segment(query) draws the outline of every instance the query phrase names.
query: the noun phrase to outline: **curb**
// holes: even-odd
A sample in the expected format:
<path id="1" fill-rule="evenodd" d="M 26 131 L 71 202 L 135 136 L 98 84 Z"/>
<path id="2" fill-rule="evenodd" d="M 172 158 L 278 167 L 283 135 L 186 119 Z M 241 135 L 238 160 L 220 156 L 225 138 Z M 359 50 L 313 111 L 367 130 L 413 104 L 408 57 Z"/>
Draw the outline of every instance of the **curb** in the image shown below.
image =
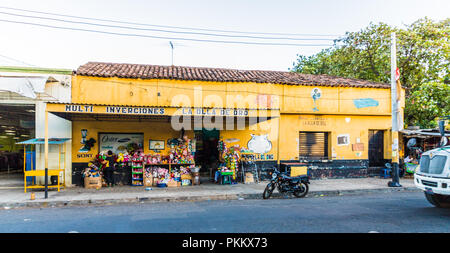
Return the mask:
<path id="1" fill-rule="evenodd" d="M 61 201 L 47 201 L 27 202 L 5 203 L 0 204 L 0 209 L 8 210 L 9 209 L 34 208 L 68 207 L 69 206 L 101 206 L 127 204 L 145 203 L 178 202 L 192 202 L 203 201 L 228 200 L 262 199 L 262 193 L 254 193 L 250 194 L 227 194 L 203 196 L 191 196 L 169 197 L 154 197 L 115 199 L 83 200 Z M 388 188 L 368 189 L 346 190 L 313 191 L 308 193 L 305 198 L 340 196 L 347 195 L 360 195 L 374 193 L 405 192 L 421 192 L 421 190 L 415 187 L 402 187 L 400 188 Z M 270 197 L 275 199 L 283 197 L 280 193 L 275 193 Z"/>

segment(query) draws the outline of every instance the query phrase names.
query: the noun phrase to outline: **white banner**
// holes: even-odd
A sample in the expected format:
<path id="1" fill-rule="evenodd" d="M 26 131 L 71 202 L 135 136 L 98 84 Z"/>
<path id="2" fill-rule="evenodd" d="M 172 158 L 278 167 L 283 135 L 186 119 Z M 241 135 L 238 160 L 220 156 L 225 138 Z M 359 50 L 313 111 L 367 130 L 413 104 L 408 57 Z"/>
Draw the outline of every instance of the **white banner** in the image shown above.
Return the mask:
<path id="1" fill-rule="evenodd" d="M 126 152 L 128 145 L 133 143 L 137 144 L 139 148 L 143 149 L 144 138 L 143 134 L 120 133 L 103 133 L 99 135 L 99 152 L 111 150 L 115 154 L 122 153 Z"/>

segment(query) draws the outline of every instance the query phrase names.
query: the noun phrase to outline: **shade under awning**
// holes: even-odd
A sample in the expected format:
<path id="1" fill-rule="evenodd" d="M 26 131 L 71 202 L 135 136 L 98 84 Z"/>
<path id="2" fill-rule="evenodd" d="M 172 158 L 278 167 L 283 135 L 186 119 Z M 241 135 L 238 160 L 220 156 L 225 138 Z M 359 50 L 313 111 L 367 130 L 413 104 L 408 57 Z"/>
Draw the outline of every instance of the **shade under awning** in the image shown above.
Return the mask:
<path id="1" fill-rule="evenodd" d="M 419 136 L 434 137 L 441 137 L 441 134 L 438 132 L 437 131 L 435 132 L 420 130 L 410 130 L 404 129 L 406 130 L 401 130 L 400 132 L 406 135 L 415 135 Z M 450 137 L 450 132 L 449 134 L 447 130 L 445 134 L 446 137 Z"/>
<path id="2" fill-rule="evenodd" d="M 16 143 L 17 144 L 27 144 L 25 145 L 32 144 L 45 144 L 45 139 L 43 138 L 34 138 L 36 139 L 32 139 Z M 49 138 L 48 140 L 48 144 L 61 144 L 66 142 L 67 141 L 71 139 L 69 138 Z"/>

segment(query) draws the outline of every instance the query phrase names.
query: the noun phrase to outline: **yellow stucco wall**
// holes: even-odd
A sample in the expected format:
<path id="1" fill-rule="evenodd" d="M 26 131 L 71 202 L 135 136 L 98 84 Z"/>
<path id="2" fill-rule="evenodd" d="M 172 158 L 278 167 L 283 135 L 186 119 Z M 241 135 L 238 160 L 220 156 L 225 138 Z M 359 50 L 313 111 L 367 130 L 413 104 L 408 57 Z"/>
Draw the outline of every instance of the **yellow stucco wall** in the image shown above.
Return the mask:
<path id="1" fill-rule="evenodd" d="M 328 152 L 331 159 L 368 159 L 368 130 L 385 130 L 384 135 L 384 159 L 390 159 L 390 140 L 389 131 L 391 122 L 389 116 L 375 116 L 341 115 L 289 115 L 283 114 L 281 117 L 281 125 L 280 138 L 281 142 L 280 157 L 283 160 L 299 160 L 299 131 L 308 131 L 329 132 L 329 148 Z M 337 146 L 337 136 L 342 134 L 348 134 L 350 138 L 350 145 Z M 359 143 L 363 143 L 364 147 L 364 151 L 352 151 L 352 144 L 356 144 L 359 138 Z"/>
<path id="2" fill-rule="evenodd" d="M 72 102 L 86 104 L 109 104 L 143 106 L 181 106 L 210 107 L 265 108 L 280 109 L 281 113 L 347 114 L 366 115 L 390 115 L 391 111 L 390 89 L 338 87 L 318 87 L 321 92 L 321 97 L 314 102 L 311 96 L 311 92 L 316 86 L 300 86 L 275 84 L 224 82 L 215 82 L 154 79 L 149 80 L 117 78 L 105 78 L 81 76 L 73 76 L 72 85 Z M 377 104 L 358 109 L 354 102 L 361 99 L 370 99 Z M 404 98 L 400 104 L 404 106 Z M 401 94 L 404 96 L 404 89 Z"/>
<path id="3" fill-rule="evenodd" d="M 391 139 L 390 135 L 391 121 L 390 89 L 335 87 L 323 87 L 317 86 L 321 91 L 321 97 L 314 102 L 310 94 L 316 86 L 296 86 L 273 84 L 222 82 L 187 81 L 175 80 L 150 80 L 115 78 L 104 78 L 80 76 L 73 76 L 72 85 L 72 103 L 93 104 L 112 104 L 116 105 L 176 107 L 180 106 L 211 107 L 265 108 L 280 109 L 281 116 L 280 141 L 280 160 L 298 160 L 298 139 L 299 131 L 325 131 L 330 133 L 329 155 L 331 159 L 368 159 L 368 133 L 369 129 L 378 130 L 384 130 L 384 159 L 391 159 Z M 170 128 L 170 123 L 152 122 L 147 123 L 139 122 L 118 122 L 74 121 L 73 126 L 73 162 L 85 162 L 90 159 L 84 159 L 77 158 L 77 150 L 81 147 L 80 138 L 81 127 L 90 130 L 89 135 L 97 139 L 98 132 L 128 132 L 132 133 L 143 132 L 145 152 L 149 152 L 148 147 L 148 139 L 166 139 L 180 136 L 178 132 Z M 245 147 L 251 138 L 250 134 L 261 135 L 267 134 L 272 144 L 270 153 L 275 161 L 277 157 L 278 117 L 264 123 L 258 124 L 256 129 L 252 127 L 242 130 L 220 131 L 223 139 L 239 139 L 235 144 Z M 341 134 L 350 134 L 350 144 L 345 146 L 337 146 L 337 137 Z M 364 151 L 352 151 L 352 144 L 356 143 L 358 139 L 364 146 Z M 357 101 L 362 102 L 370 101 L 368 105 L 358 108 Z M 402 91 L 401 106 L 404 106 L 404 89 Z M 188 137 L 193 138 L 193 131 L 187 131 Z M 98 144 L 91 152 L 96 155 Z M 323 122 L 319 124 L 311 123 L 315 121 Z"/>
<path id="4" fill-rule="evenodd" d="M 165 140 L 166 142 L 170 138 L 176 138 L 180 137 L 180 132 L 172 130 L 170 127 L 170 123 L 164 122 L 147 122 L 113 121 L 73 121 L 72 130 L 73 143 L 72 152 L 72 162 L 77 163 L 87 162 L 91 161 L 93 157 L 98 154 L 99 144 L 98 133 L 144 133 L 144 152 L 147 154 L 151 153 L 149 149 L 149 140 Z M 87 139 L 93 138 L 97 141 L 89 153 L 80 153 L 79 151 L 83 144 L 81 144 L 81 129 L 88 129 Z M 193 138 L 193 131 L 186 131 L 185 133 L 189 138 Z M 161 152 L 166 154 L 169 150 L 166 143 L 165 148 L 167 148 Z M 93 155 L 87 157 L 85 155 Z"/>
<path id="5" fill-rule="evenodd" d="M 92 160 L 99 151 L 99 146 L 98 133 L 144 133 L 144 153 L 148 154 L 154 152 L 149 149 L 149 140 L 165 140 L 165 149 L 161 150 L 161 154 L 167 155 L 169 151 L 167 144 L 168 139 L 180 137 L 180 131 L 173 130 L 170 122 L 137 122 L 126 120 L 128 121 L 73 121 L 72 130 L 73 142 L 72 162 L 77 163 L 86 163 Z M 247 144 L 252 137 L 251 134 L 258 135 L 268 135 L 268 139 L 272 142 L 272 147 L 270 151 L 258 160 L 276 160 L 277 140 L 277 129 L 268 127 L 272 120 L 277 127 L 277 119 L 273 119 L 256 125 L 259 126 L 247 127 L 241 130 L 224 130 L 220 131 L 220 138 L 225 141 L 234 139 L 233 143 L 227 143 L 228 146 L 237 145 L 247 148 Z M 87 139 L 93 138 L 97 141 L 90 152 L 84 153 L 78 152 L 83 145 L 81 143 L 81 129 L 88 129 Z M 194 130 L 188 130 L 184 133 L 191 139 L 194 139 Z"/>
<path id="6" fill-rule="evenodd" d="M 228 104 L 232 105 L 236 108 L 267 108 L 267 103 L 256 103 L 262 99 L 265 94 L 272 94 L 281 95 L 282 86 L 270 84 L 242 83 L 212 82 L 172 80 L 153 80 L 113 78 L 103 78 L 80 76 L 74 76 L 72 82 L 72 103 L 93 104 L 108 104 L 140 106 L 170 106 L 177 107 L 181 106 L 210 107 L 217 107 L 224 108 Z M 279 108 L 279 100 L 274 96 L 269 96 L 270 108 Z"/>

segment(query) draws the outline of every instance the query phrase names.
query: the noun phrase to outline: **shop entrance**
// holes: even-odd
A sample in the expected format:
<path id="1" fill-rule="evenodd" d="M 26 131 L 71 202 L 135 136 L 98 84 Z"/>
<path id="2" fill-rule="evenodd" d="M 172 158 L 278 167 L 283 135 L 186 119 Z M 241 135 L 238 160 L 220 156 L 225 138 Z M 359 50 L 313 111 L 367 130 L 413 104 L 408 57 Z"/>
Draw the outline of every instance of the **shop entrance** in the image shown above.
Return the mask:
<path id="1" fill-rule="evenodd" d="M 210 131 L 204 128 L 201 130 L 194 131 L 196 141 L 196 145 L 195 162 L 196 164 L 201 166 L 201 172 L 210 172 L 210 168 L 214 169 L 218 168 L 219 164 L 219 155 L 218 144 L 220 136 L 220 131 L 215 129 Z"/>
<path id="2" fill-rule="evenodd" d="M 27 151 L 24 155 L 24 145 L 16 145 L 16 143 L 36 137 L 35 136 L 35 104 L 0 104 L 0 187 L 21 187 L 23 183 L 24 158 L 28 160 L 27 162 L 30 166 L 26 169 L 31 169 L 31 166 L 36 166 L 36 155 L 34 149 L 27 149 Z"/>
<path id="3" fill-rule="evenodd" d="M 384 131 L 382 130 L 369 130 L 369 148 L 368 152 L 369 156 L 369 167 L 376 167 L 383 166 L 384 164 Z"/>

